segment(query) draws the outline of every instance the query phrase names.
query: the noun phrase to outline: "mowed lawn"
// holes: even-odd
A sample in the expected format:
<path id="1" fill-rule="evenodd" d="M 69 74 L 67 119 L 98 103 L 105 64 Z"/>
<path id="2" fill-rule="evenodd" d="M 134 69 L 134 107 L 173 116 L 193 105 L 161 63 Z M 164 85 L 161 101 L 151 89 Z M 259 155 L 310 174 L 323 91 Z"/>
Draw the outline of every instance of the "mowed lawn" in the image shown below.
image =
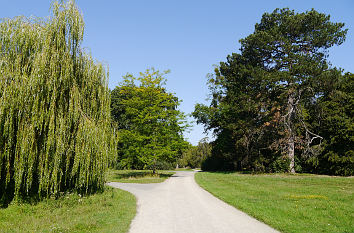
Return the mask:
<path id="1" fill-rule="evenodd" d="M 6 208 L 0 209 L 0 232 L 76 232 L 128 232 L 131 221 L 135 215 L 136 211 L 136 201 L 134 196 L 128 192 L 108 187 L 103 193 L 96 194 L 86 197 L 82 197 L 77 194 L 68 194 L 57 200 L 51 199 L 47 199 L 32 205 L 30 204 L 14 204 L 10 205 Z"/>
<path id="2" fill-rule="evenodd" d="M 282 232 L 325 232 L 332 233 L 336 232 L 345 233 L 354 233 L 354 177 L 336 177 L 309 175 L 288 175 L 284 174 L 260 175 L 250 175 L 235 173 L 222 173 L 200 172 L 194 177 L 199 185 L 220 199 L 239 209 Z"/>
<path id="3" fill-rule="evenodd" d="M 33 204 L 11 204 L 6 208 L 0 208 L 0 232 L 98 232 L 128 232 L 130 224 L 136 213 L 136 200 L 134 196 L 128 192 L 119 189 L 115 189 L 107 186 L 105 192 L 83 197 L 77 194 L 68 194 L 56 200 L 52 199 L 44 199 L 43 201 Z M 142 183 L 155 183 L 162 182 L 174 174 L 174 172 L 160 171 L 152 175 L 152 171 L 132 170 L 108 170 L 106 174 L 107 181 Z"/>
<path id="4" fill-rule="evenodd" d="M 175 173 L 176 172 L 168 171 L 164 171 L 158 170 L 155 174 L 150 170 L 119 170 L 109 169 L 106 174 L 106 178 L 107 182 L 111 182 L 132 183 L 159 183 L 164 181 Z"/>

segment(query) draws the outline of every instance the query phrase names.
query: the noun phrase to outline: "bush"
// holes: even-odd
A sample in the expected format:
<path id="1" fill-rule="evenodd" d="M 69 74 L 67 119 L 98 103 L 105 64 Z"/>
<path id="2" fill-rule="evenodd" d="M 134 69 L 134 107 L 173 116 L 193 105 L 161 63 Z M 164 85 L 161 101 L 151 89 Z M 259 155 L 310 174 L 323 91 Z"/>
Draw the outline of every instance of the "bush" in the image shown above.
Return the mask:
<path id="1" fill-rule="evenodd" d="M 290 159 L 289 158 L 285 156 L 280 156 L 282 157 L 279 157 L 274 161 L 270 164 L 269 168 L 270 168 L 269 172 L 278 173 L 283 173 L 288 172 L 290 163 Z"/>

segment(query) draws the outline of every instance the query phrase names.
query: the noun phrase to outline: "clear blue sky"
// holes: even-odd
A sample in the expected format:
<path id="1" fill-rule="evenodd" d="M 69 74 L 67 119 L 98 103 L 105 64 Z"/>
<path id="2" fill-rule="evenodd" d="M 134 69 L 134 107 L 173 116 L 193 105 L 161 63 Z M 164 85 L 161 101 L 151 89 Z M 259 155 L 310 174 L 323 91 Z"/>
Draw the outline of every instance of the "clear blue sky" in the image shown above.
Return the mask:
<path id="1" fill-rule="evenodd" d="M 170 92 L 174 92 L 183 102 L 180 109 L 186 113 L 192 112 L 196 103 L 206 103 L 208 91 L 206 84 L 206 75 L 213 71 L 213 65 L 225 60 L 227 55 L 238 51 L 240 46 L 238 40 L 245 37 L 253 32 L 255 23 L 259 22 L 263 12 L 271 12 L 276 8 L 288 7 L 298 12 L 309 10 L 313 8 L 320 12 L 330 14 L 332 21 L 344 22 L 349 30 L 346 42 L 339 47 L 331 49 L 329 58 L 334 66 L 341 67 L 346 71 L 354 72 L 354 0 L 335 1 L 331 0 L 262 0 L 255 1 L 217 0 L 213 1 L 203 0 L 109 0 L 77 0 L 76 2 L 83 14 L 86 26 L 85 33 L 84 46 L 90 48 L 93 57 L 110 65 L 110 80 L 109 85 L 112 90 L 121 81 L 121 77 L 127 73 L 137 74 L 147 68 L 152 67 L 162 70 L 171 69 L 171 73 L 167 77 L 167 87 Z M 19 15 L 44 17 L 49 15 L 50 0 L 1 0 L 0 18 L 13 17 Z M 191 131 L 184 136 L 195 145 L 203 136 L 203 127 L 194 125 Z"/>

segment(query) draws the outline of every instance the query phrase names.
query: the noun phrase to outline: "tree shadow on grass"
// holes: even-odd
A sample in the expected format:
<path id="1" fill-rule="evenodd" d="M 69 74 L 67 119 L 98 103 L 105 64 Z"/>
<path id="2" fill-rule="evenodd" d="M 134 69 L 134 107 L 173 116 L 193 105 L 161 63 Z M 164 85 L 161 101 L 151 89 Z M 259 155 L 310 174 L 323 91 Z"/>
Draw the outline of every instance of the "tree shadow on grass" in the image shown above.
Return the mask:
<path id="1" fill-rule="evenodd" d="M 273 173 L 268 173 L 253 171 L 246 171 L 248 170 L 242 171 L 235 171 L 237 170 L 231 171 L 224 171 L 220 170 L 222 171 L 199 171 L 201 172 L 205 172 L 217 174 L 232 174 L 249 175 L 262 175 L 271 174 Z"/>
<path id="2" fill-rule="evenodd" d="M 117 171 L 111 171 L 110 177 L 113 179 L 134 179 L 153 178 L 168 178 L 174 174 L 175 173 L 169 172 L 156 172 L 155 175 L 152 171 L 148 170 L 143 171 L 137 170 L 139 171 L 133 170 L 121 170 Z"/>

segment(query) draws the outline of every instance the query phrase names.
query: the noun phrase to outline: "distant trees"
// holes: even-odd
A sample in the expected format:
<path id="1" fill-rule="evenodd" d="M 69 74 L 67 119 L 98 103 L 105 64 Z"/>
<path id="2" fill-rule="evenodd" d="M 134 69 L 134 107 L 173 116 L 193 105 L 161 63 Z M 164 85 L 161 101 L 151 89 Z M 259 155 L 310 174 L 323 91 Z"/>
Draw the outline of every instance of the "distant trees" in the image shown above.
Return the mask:
<path id="1" fill-rule="evenodd" d="M 208 138 L 204 138 L 199 141 L 197 146 L 189 145 L 189 146 L 184 152 L 183 150 L 182 156 L 178 162 L 178 164 L 180 167 L 201 168 L 202 164 L 211 154 L 211 146 L 208 141 Z"/>
<path id="2" fill-rule="evenodd" d="M 156 169 L 167 166 L 172 163 L 175 165 L 177 158 L 182 152 L 182 150 L 186 145 L 182 134 L 187 126 L 184 114 L 177 109 L 181 101 L 171 93 L 168 93 L 164 87 L 166 80 L 163 76 L 169 72 L 162 73 L 154 69 L 148 69 L 138 77 L 130 75 L 125 75 L 123 82 L 112 91 L 112 96 L 111 109 L 113 118 L 119 130 L 119 138 L 117 166 L 122 168 L 135 169 L 151 169 L 155 172 Z"/>
<path id="3" fill-rule="evenodd" d="M 81 48 L 84 29 L 84 21 L 73 1 L 65 3 L 54 2 L 52 6 L 52 17 L 47 20 L 33 18 L 17 17 L 13 19 L 3 19 L 0 25 L 0 179 L 0 194 L 1 202 L 6 204 L 11 201 L 13 197 L 18 198 L 32 195 L 43 196 L 55 195 L 68 190 L 75 190 L 82 193 L 93 192 L 104 187 L 104 173 L 111 155 L 116 154 L 116 140 L 111 130 L 110 107 L 110 97 L 107 85 L 108 81 L 105 69 L 101 64 L 97 63 L 86 53 Z"/>
<path id="4" fill-rule="evenodd" d="M 209 76 L 208 82 L 210 87 L 212 99 L 209 106 L 197 104 L 193 113 L 198 123 L 204 124 L 206 130 L 213 130 L 217 137 L 213 145 L 213 152 L 214 156 L 210 158 L 209 169 L 230 169 L 264 171 L 285 171 L 296 172 L 306 168 L 310 160 L 319 162 L 324 155 L 320 148 L 328 148 L 324 125 L 327 120 L 323 118 L 323 110 L 328 106 L 325 100 L 329 98 L 334 101 L 333 96 L 325 92 L 329 88 L 327 80 L 331 80 L 330 85 L 334 85 L 342 79 L 342 73 L 329 65 L 327 60 L 328 48 L 343 43 L 347 30 L 343 29 L 344 23 L 332 23 L 329 16 L 313 10 L 303 13 L 296 13 L 288 9 L 277 9 L 271 13 L 265 13 L 262 17 L 261 22 L 256 24 L 254 33 L 241 40 L 241 53 L 228 56 L 226 62 L 222 62 L 215 70 L 215 74 Z M 347 115 L 345 130 L 348 134 L 352 125 L 352 113 L 340 113 L 339 108 L 335 116 L 341 118 Z M 351 165 L 352 151 L 346 147 L 348 151 L 335 154 Z M 347 92 L 346 98 L 350 101 L 352 93 Z M 347 136 L 347 142 L 354 140 Z M 326 143 L 325 147 L 320 147 L 321 143 Z M 316 124 L 314 119 L 321 122 Z"/>

